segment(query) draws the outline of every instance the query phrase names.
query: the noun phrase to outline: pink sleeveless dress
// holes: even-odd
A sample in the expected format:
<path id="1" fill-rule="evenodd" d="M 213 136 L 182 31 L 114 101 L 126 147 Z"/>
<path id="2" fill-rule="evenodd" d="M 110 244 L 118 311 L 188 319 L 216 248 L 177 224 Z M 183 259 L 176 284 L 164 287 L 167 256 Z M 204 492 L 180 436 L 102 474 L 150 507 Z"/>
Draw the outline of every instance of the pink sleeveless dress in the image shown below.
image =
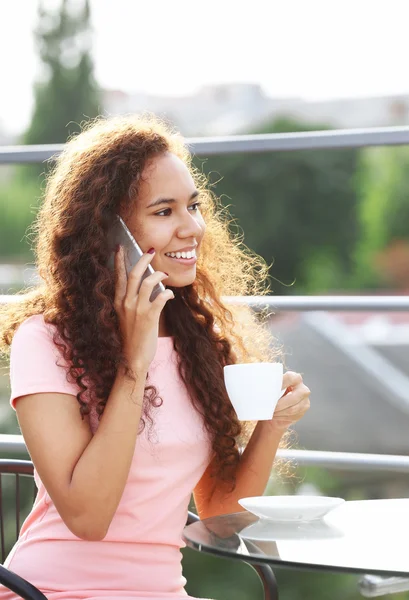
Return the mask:
<path id="1" fill-rule="evenodd" d="M 159 338 L 157 352 L 150 369 L 150 381 L 156 386 L 163 401 L 160 407 L 152 409 L 153 426 L 150 430 L 148 422 L 143 432 L 138 436 L 131 468 L 121 501 L 104 540 L 95 542 L 81 540 L 71 533 L 62 520 L 44 486 L 35 472 L 38 492 L 33 508 L 22 527 L 19 539 L 5 562 L 5 566 L 30 581 L 52 600 L 113 599 L 189 599 L 184 588 L 186 581 L 182 574 L 180 547 L 185 546 L 181 537 L 192 492 L 211 460 L 211 445 L 201 417 L 193 407 L 177 368 L 177 357 L 172 338 Z M 53 326 L 45 323 L 42 316 L 35 315 L 20 324 L 12 342 L 10 370 L 12 407 L 21 395 L 43 392 L 77 393 L 76 385 L 66 382 L 66 370 L 55 362 L 63 363 L 62 357 L 52 340 Z M 17 597 L 0 585 L 0 600 L 11 600 Z M 96 413 L 91 413 L 91 428 L 95 431 L 98 424 Z"/>

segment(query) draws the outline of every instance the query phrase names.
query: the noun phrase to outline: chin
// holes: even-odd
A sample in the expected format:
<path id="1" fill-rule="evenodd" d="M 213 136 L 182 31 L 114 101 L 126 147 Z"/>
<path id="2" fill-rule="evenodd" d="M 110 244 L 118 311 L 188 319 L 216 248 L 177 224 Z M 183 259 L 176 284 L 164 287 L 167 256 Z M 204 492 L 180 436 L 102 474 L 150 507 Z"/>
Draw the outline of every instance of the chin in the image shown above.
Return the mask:
<path id="1" fill-rule="evenodd" d="M 180 288 L 188 286 L 193 284 L 196 278 L 196 274 L 193 275 L 189 277 L 174 277 L 170 276 L 166 281 L 166 286 L 172 287 L 175 288 Z"/>

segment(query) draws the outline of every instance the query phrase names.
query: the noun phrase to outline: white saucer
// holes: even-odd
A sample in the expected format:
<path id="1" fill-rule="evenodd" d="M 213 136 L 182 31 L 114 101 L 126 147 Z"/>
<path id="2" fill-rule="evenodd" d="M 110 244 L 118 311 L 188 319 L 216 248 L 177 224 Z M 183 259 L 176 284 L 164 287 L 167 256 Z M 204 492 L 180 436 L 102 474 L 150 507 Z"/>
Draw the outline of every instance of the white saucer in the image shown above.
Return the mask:
<path id="1" fill-rule="evenodd" d="M 320 519 L 330 511 L 346 501 L 341 498 L 318 496 L 261 496 L 255 497 L 242 498 L 238 501 L 241 506 L 250 512 L 261 518 L 279 522 L 284 521 L 310 521 Z"/>

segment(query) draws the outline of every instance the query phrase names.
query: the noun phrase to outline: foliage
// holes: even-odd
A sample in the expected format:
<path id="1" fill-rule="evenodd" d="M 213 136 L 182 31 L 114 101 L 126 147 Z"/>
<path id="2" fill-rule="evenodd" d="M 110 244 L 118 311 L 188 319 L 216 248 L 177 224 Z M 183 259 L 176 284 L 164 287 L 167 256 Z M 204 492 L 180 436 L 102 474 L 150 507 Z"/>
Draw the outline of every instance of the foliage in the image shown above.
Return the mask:
<path id="1" fill-rule="evenodd" d="M 93 75 L 93 66 L 90 50 L 90 13 L 89 0 L 84 0 L 81 9 L 69 8 L 69 0 L 62 0 L 61 5 L 55 12 L 50 12 L 50 8 L 40 3 L 38 17 L 38 25 L 35 32 L 36 41 L 44 72 L 42 79 L 38 81 L 35 90 L 35 107 L 30 125 L 23 138 L 23 144 L 41 144 L 65 142 L 69 134 L 78 129 L 78 125 L 84 118 L 97 116 L 99 106 L 98 91 Z"/>
<path id="2" fill-rule="evenodd" d="M 347 285 L 352 265 L 351 259 L 357 236 L 356 217 L 356 193 L 354 187 L 354 174 L 357 162 L 358 151 L 353 150 L 307 151 L 225 155 L 210 158 L 204 161 L 196 159 L 197 163 L 209 176 L 215 191 L 228 206 L 235 219 L 231 229 L 244 230 L 244 242 L 263 256 L 268 263 L 272 263 L 271 276 L 283 284 L 279 286 L 274 282 L 273 288 L 277 293 L 325 291 Z M 254 133 L 316 130 L 325 128 L 319 125 L 312 127 L 288 120 L 280 120 L 269 124 Z"/>
<path id="3" fill-rule="evenodd" d="M 257 575 L 252 571 L 251 567 L 235 560 L 208 555 L 186 548 L 183 552 L 183 573 L 187 580 L 186 591 L 195 598 L 209 598 L 220 600 L 262 600 L 263 596 L 262 587 Z"/>
<path id="4" fill-rule="evenodd" d="M 356 264 L 353 283 L 354 287 L 370 287 L 389 286 L 407 288 L 409 284 L 408 258 L 409 236 L 408 224 L 409 216 L 409 148 L 381 148 L 363 150 L 361 156 L 357 179 L 358 201 L 358 218 L 360 234 L 355 253 Z"/>
<path id="5" fill-rule="evenodd" d="M 86 118 L 96 117 L 99 112 L 99 91 L 93 75 L 93 67 L 91 55 L 90 14 L 89 0 L 81 0 L 81 3 L 62 0 L 60 5 L 54 10 L 40 2 L 35 37 L 39 54 L 43 68 L 42 76 L 35 86 L 35 106 L 30 124 L 22 139 L 23 144 L 43 144 L 65 142 L 68 136 L 79 130 L 81 122 Z M 6 180 L 0 188 L 0 206 L 2 217 L 2 234 L 0 238 L 0 255 L 12 262 L 24 262 L 33 260 L 29 239 L 25 234 L 33 220 L 42 186 L 42 174 L 46 169 L 45 164 L 15 167 L 11 181 Z"/>
<path id="6" fill-rule="evenodd" d="M 37 82 L 34 89 L 35 97 L 34 110 L 30 124 L 22 139 L 22 144 L 47 144 L 64 143 L 70 135 L 80 131 L 80 124 L 86 119 L 95 117 L 100 113 L 99 100 L 99 91 L 93 73 L 93 63 L 90 50 L 91 46 L 90 10 L 89 0 L 81 0 L 80 4 L 66 0 L 61 0 L 61 5 L 52 11 L 40 1 L 38 15 L 38 24 L 34 34 L 43 69 L 41 78 Z M 30 165 L 19 169 L 21 177 L 36 178 L 44 171 L 44 166 Z"/>
<path id="7" fill-rule="evenodd" d="M 34 261 L 28 239 L 25 235 L 34 218 L 40 192 L 38 185 L 35 181 L 22 179 L 14 176 L 11 180 L 0 187 L 1 236 L 0 237 L 0 255 L 3 259 L 6 258 L 9 262 L 22 263 Z"/>

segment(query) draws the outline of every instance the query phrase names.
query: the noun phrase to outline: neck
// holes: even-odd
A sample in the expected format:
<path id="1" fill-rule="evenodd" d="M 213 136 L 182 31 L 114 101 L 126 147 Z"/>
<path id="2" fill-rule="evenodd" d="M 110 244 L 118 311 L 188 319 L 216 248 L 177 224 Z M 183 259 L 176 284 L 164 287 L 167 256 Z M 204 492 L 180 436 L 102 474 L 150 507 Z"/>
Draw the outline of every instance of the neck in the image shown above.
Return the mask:
<path id="1" fill-rule="evenodd" d="M 165 320 L 165 316 L 162 311 L 161 316 L 160 314 L 159 327 L 158 336 L 161 337 L 169 337 L 170 335 L 168 328 L 166 326 Z"/>

